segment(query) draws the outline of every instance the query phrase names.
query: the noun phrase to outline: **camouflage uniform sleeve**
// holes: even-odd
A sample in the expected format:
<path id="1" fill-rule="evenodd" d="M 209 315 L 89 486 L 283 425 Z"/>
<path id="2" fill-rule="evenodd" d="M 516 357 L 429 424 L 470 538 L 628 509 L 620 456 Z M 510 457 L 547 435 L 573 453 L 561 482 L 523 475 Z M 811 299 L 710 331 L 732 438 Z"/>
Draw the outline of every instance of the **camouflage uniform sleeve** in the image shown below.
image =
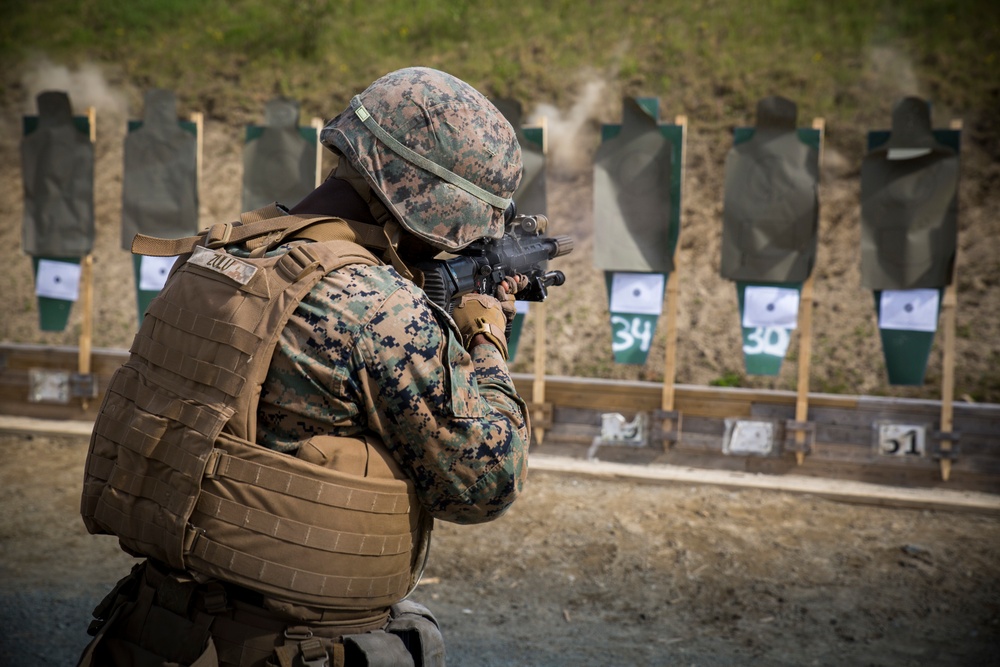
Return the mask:
<path id="1" fill-rule="evenodd" d="M 446 315 L 433 308 L 419 290 L 397 289 L 365 325 L 354 351 L 356 365 L 370 428 L 380 435 L 401 465 L 410 472 L 424 507 L 436 518 L 463 524 L 490 521 L 505 512 L 521 490 L 527 474 L 528 423 L 526 406 L 515 390 L 507 368 L 498 351 L 491 345 L 477 345 L 470 356 Z"/>

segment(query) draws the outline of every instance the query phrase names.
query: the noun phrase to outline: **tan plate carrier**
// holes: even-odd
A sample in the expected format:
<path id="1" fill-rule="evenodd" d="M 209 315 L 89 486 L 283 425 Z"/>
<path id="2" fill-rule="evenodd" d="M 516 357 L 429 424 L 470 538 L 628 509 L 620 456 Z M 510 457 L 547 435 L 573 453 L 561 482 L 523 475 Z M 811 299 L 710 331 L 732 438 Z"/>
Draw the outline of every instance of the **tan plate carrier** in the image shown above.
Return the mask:
<path id="1" fill-rule="evenodd" d="M 131 348 L 129 360 L 114 374 L 95 424 L 86 463 L 81 512 L 89 532 L 115 534 L 126 551 L 153 558 L 173 568 L 206 574 L 291 603 L 338 609 L 384 608 L 404 598 L 416 582 L 429 536 L 430 520 L 417 502 L 413 486 L 377 439 L 321 437 L 309 441 L 307 460 L 255 445 L 256 411 L 262 385 L 281 330 L 303 297 L 329 272 L 350 264 L 378 265 L 376 258 L 355 242 L 339 240 L 297 244 L 283 254 L 264 258 L 264 253 L 300 229 L 322 223 L 341 235 L 347 223 L 336 219 L 287 216 L 273 208 L 243 215 L 242 223 L 214 227 L 197 237 L 170 241 L 138 236 L 132 250 L 144 254 L 181 255 L 165 288 L 151 304 Z M 224 245 L 250 239 L 249 246 L 263 248 L 246 260 L 226 253 Z"/>

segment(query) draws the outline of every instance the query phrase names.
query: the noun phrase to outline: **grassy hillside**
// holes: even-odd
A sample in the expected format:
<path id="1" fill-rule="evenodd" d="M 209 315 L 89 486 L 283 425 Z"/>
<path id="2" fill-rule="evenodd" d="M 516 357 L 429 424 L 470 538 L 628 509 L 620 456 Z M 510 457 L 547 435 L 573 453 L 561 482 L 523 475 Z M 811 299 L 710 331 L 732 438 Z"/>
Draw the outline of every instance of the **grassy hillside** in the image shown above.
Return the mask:
<path id="1" fill-rule="evenodd" d="M 750 110 L 757 99 L 778 90 L 802 103 L 808 113 L 843 119 L 864 111 L 873 101 L 859 98 L 854 91 L 867 72 L 872 49 L 893 49 L 910 62 L 930 98 L 954 111 L 980 116 L 997 111 L 1000 58 L 1000 5 L 984 0 L 767 0 L 751 3 L 734 0 L 615 2 L 568 0 L 459 1 L 455 0 L 77 0 L 15 1 L 6 3 L 0 29 L 0 59 L 9 66 L 39 53 L 66 63 L 94 60 L 116 64 L 135 85 L 176 88 L 193 107 L 212 99 L 220 116 L 279 91 L 330 113 L 329 100 L 340 100 L 388 70 L 417 63 L 443 68 L 476 84 L 491 95 L 516 97 L 525 102 L 564 102 L 582 68 L 595 69 L 620 84 L 624 93 L 659 97 L 690 114 L 721 119 Z M 219 79 L 236 84 L 224 99 L 217 99 Z"/>
<path id="2" fill-rule="evenodd" d="M 592 161 L 601 122 L 619 122 L 622 96 L 658 97 L 664 120 L 683 113 L 689 121 L 683 218 L 679 254 L 683 273 L 679 307 L 678 382 L 794 389 L 796 342 L 778 379 L 747 377 L 743 370 L 733 286 L 718 277 L 722 169 L 733 126 L 752 123 L 756 101 L 776 93 L 798 102 L 800 125 L 818 116 L 826 119 L 812 383 L 813 390 L 937 398 L 940 390 L 940 349 L 935 347 L 924 387 L 902 389 L 886 385 L 871 296 L 858 287 L 859 170 L 866 130 L 888 127 L 892 106 L 905 94 L 932 100 L 935 125 L 963 121 L 957 396 L 979 401 L 1000 402 L 1000 215 L 1000 3 L 977 0 L 711 0 L 624 2 L 585 0 L 484 1 L 360 0 L 10 0 L 0 9 L 0 141 L 5 154 L 16 155 L 21 113 L 35 113 L 34 94 L 47 87 L 72 87 L 74 104 L 98 106 L 98 307 L 95 346 L 128 347 L 136 321 L 122 287 L 131 288 L 130 264 L 117 244 L 121 191 L 121 139 L 124 116 L 139 115 L 144 91 L 155 86 L 177 91 L 181 113 L 203 111 L 206 119 L 201 225 L 227 220 L 238 214 L 243 124 L 260 121 L 264 102 L 279 94 L 299 100 L 304 118 L 332 116 L 373 79 L 399 66 L 428 65 L 459 75 L 492 97 L 516 97 L 533 115 L 546 115 L 550 129 L 549 212 L 557 231 L 577 238 L 577 249 L 563 264 L 571 283 L 552 294 L 549 373 L 661 381 L 664 332 L 660 326 L 647 365 L 635 368 L 612 364 L 603 279 L 592 267 Z M 0 340 L 73 345 L 75 332 L 40 334 L 36 327 L 30 274 L 16 224 L 0 230 L 0 246 L 11 259 L 0 272 L 0 288 L 16 306 L 0 324 Z M 2 165 L 0 216 L 17 221 L 22 213 L 17 159 Z M 529 372 L 533 338 L 530 317 L 515 370 Z"/>

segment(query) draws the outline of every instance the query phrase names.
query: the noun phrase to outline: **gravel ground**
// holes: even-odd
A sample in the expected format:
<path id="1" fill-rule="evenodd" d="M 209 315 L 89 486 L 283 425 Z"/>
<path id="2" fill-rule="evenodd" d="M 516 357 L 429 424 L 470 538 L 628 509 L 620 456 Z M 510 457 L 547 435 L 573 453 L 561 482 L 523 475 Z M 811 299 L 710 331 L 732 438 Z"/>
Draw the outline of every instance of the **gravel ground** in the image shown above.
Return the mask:
<path id="1" fill-rule="evenodd" d="M 479 526 L 436 525 L 430 564 L 413 598 L 434 610 L 444 630 L 449 664 L 463 667 L 655 665 L 875 666 L 1000 665 L 1000 516 L 844 504 L 806 495 L 705 486 L 593 480 L 535 471 L 522 498 L 499 521 Z M 113 537 L 87 535 L 78 514 L 85 437 L 30 437 L 0 434 L 0 505 L 0 625 L 0 666 L 73 665 L 85 643 L 91 609 L 135 561 L 119 550 Z"/>

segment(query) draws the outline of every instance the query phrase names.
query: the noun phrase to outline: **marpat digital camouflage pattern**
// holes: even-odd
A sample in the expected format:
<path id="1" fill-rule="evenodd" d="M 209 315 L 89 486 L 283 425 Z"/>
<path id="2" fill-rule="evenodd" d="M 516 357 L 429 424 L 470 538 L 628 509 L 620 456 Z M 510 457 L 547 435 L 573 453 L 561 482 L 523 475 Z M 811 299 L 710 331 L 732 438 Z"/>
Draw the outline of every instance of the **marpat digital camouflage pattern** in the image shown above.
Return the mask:
<path id="1" fill-rule="evenodd" d="M 526 406 L 516 392 L 504 361 L 493 345 L 477 345 L 469 356 L 451 319 L 430 302 L 420 289 L 387 266 L 351 266 L 328 274 L 300 304 L 283 331 L 271 363 L 258 408 L 258 443 L 282 451 L 294 450 L 302 440 L 317 434 L 354 435 L 369 430 L 381 436 L 396 460 L 410 473 L 423 506 L 436 518 L 459 523 L 478 523 L 496 518 L 508 508 L 523 486 L 527 473 L 528 426 Z"/>
<path id="2" fill-rule="evenodd" d="M 509 199 L 520 184 L 522 168 L 520 148 L 513 127 L 488 99 L 468 84 L 448 74 L 429 68 L 413 67 L 392 72 L 375 81 L 357 98 L 374 121 L 404 146 L 498 198 Z M 321 141 L 327 147 L 346 156 L 353 167 L 363 175 L 392 214 L 405 229 L 443 250 L 457 250 L 484 236 L 499 238 L 503 235 L 505 211 L 405 159 L 374 135 L 351 105 L 326 125 L 321 133 Z"/>

